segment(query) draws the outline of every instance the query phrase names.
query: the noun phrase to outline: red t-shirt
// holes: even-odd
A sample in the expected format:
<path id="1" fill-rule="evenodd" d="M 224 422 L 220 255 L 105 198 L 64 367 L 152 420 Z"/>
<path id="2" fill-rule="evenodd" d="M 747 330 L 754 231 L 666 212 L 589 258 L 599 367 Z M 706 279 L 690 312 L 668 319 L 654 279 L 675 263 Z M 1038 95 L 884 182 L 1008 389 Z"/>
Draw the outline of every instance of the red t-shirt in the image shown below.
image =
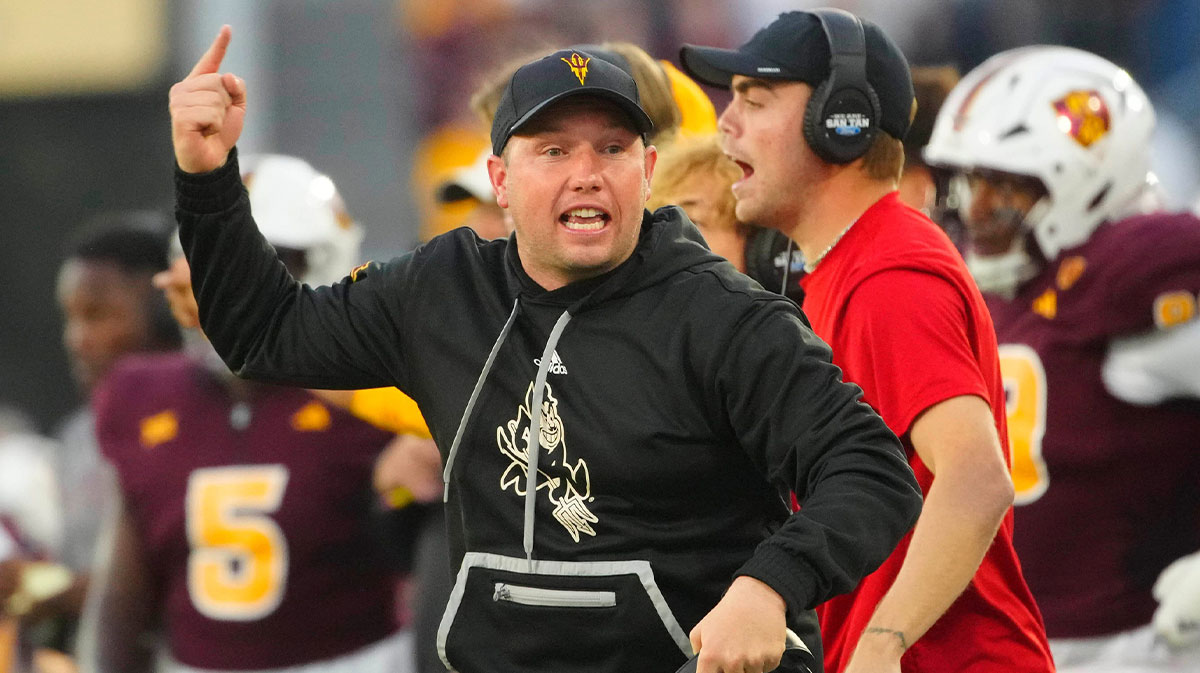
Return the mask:
<path id="1" fill-rule="evenodd" d="M 915 453 L 906 435 L 917 415 L 943 400 L 962 395 L 977 395 L 990 403 L 1005 452 L 1008 456 L 1004 395 L 993 325 L 983 301 L 953 244 L 928 218 L 901 203 L 894 191 L 870 207 L 802 283 L 805 291 L 804 309 L 816 333 L 832 346 L 834 363 L 843 369 L 845 379 L 860 384 L 868 401 L 902 440 L 923 493 L 927 494 L 934 476 Z M 1010 509 L 973 580 L 946 613 L 902 656 L 902 670 L 926 673 L 1054 671 L 1041 616 L 1025 583 L 1012 543 L 1013 523 Z M 818 607 L 828 673 L 843 669 L 878 603 L 895 580 L 907 552 L 910 533 L 878 570 L 865 578 L 853 592 L 835 598 Z"/>

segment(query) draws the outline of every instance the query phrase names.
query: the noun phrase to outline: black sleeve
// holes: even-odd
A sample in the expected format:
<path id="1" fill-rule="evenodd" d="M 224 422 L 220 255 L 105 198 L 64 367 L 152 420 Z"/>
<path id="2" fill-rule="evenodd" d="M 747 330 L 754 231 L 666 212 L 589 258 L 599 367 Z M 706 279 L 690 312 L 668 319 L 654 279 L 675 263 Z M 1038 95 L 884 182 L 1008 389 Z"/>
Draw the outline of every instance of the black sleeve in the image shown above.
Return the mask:
<path id="1" fill-rule="evenodd" d="M 384 292 L 377 289 L 403 275 L 403 257 L 387 267 L 372 266 L 372 274 L 362 273 L 360 283 L 347 278 L 332 287 L 311 288 L 294 280 L 253 221 L 248 196 L 241 182 L 235 148 L 224 166 L 206 174 L 188 174 L 176 168 L 176 217 L 180 225 L 179 236 L 189 264 L 203 330 L 225 362 L 238 376 L 311 388 L 352 389 L 397 385 L 403 377 L 400 291 Z"/>
<path id="2" fill-rule="evenodd" d="M 794 492 L 801 506 L 777 532 L 765 540 L 738 573 L 766 582 L 786 600 L 791 610 L 809 609 L 832 597 L 849 591 L 884 561 L 917 520 L 922 504 L 921 492 L 899 441 L 873 409 L 861 401 L 862 389 L 841 379 L 841 370 L 831 363 L 830 348 L 811 331 L 795 308 L 779 300 L 763 303 L 740 323 L 730 343 L 718 383 L 732 425 L 742 445 L 773 483 Z"/>

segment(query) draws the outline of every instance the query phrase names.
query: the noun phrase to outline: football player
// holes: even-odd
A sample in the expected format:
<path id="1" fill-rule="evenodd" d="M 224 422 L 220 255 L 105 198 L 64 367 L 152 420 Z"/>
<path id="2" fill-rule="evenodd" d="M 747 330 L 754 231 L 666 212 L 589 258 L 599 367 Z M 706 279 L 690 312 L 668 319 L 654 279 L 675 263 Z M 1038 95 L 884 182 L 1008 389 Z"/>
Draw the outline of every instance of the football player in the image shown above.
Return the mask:
<path id="1" fill-rule="evenodd" d="M 1066 47 L 1036 46 L 999 53 L 965 76 L 946 99 L 925 154 L 928 162 L 954 170 L 953 187 L 969 237 L 967 263 L 987 299 L 999 338 L 1017 504 L 1015 541 L 1029 585 L 1040 605 L 1059 671 L 1197 670 L 1200 665 L 1200 493 L 1196 486 L 1200 457 L 1195 438 L 1200 434 L 1200 221 L 1192 214 L 1163 212 L 1148 153 L 1156 116 L 1148 99 L 1126 71 L 1098 56 Z"/>
<path id="2" fill-rule="evenodd" d="M 117 367 L 96 393 L 97 434 L 104 454 L 115 467 L 120 493 L 120 509 L 105 536 L 106 563 L 87 603 L 86 627 L 79 646 L 82 669 L 101 672 L 151 670 L 152 649 L 145 643 L 165 644 L 164 670 L 174 672 L 246 670 L 403 672 L 412 669 L 406 633 L 396 631 L 396 582 L 378 525 L 379 505 L 371 486 L 374 461 L 391 436 L 300 389 L 247 383 L 230 375 L 197 328 L 189 330 L 185 354 L 131 359 Z M 353 265 L 362 233 L 341 205 L 334 183 L 298 158 L 269 155 L 250 160 L 242 176 L 265 233 L 293 273 L 314 284 L 329 283 Z M 179 254 L 169 270 L 155 277 L 181 326 L 195 328 L 199 322 L 186 261 Z M 161 639 L 146 635 L 161 627 Z"/>

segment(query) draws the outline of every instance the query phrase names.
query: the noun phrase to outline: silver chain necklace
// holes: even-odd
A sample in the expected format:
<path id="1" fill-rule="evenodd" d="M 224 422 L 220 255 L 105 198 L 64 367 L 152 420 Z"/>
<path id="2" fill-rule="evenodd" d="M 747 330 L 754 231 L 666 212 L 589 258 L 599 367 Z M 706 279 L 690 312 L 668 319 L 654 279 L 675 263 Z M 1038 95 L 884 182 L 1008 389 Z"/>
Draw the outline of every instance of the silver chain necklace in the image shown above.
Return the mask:
<path id="1" fill-rule="evenodd" d="M 818 254 L 812 262 L 805 261 L 804 267 L 805 273 L 811 273 L 816 269 L 818 265 L 828 254 L 858 220 L 854 220 L 847 227 L 840 232 L 822 252 Z"/>

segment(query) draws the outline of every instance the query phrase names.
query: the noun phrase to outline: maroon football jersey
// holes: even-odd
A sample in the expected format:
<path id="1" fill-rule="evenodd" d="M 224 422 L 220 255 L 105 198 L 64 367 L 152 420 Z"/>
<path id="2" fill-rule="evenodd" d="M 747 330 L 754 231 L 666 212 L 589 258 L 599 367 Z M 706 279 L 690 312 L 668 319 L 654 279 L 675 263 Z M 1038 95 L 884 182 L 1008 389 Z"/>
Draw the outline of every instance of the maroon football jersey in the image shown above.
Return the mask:
<path id="1" fill-rule="evenodd" d="M 373 461 L 390 436 L 318 401 L 304 390 L 254 384 L 244 402 L 235 401 L 224 382 L 184 355 L 131 358 L 112 373 L 95 397 L 97 433 L 104 454 L 116 467 L 126 504 L 140 532 L 158 591 L 172 657 L 184 665 L 212 669 L 268 669 L 316 661 L 354 651 L 393 633 L 395 576 L 388 569 L 369 520 L 374 501 L 371 479 Z"/>
<path id="2" fill-rule="evenodd" d="M 1200 548 L 1200 487 L 1200 401 L 1182 400 L 1154 406 L 1129 405 L 1108 393 L 1100 376 L 1110 340 L 1169 327 L 1195 317 L 1200 285 L 1200 222 L 1190 215 L 1155 215 L 1132 218 L 1100 227 L 1086 244 L 1064 252 L 1011 300 L 987 296 L 997 332 L 1004 377 L 1017 504 L 1014 541 L 1029 585 L 1041 609 L 1050 638 L 1084 637 L 1108 634 L 1149 623 L 1155 607 L 1150 590 L 1159 572 L 1172 560 Z"/>

